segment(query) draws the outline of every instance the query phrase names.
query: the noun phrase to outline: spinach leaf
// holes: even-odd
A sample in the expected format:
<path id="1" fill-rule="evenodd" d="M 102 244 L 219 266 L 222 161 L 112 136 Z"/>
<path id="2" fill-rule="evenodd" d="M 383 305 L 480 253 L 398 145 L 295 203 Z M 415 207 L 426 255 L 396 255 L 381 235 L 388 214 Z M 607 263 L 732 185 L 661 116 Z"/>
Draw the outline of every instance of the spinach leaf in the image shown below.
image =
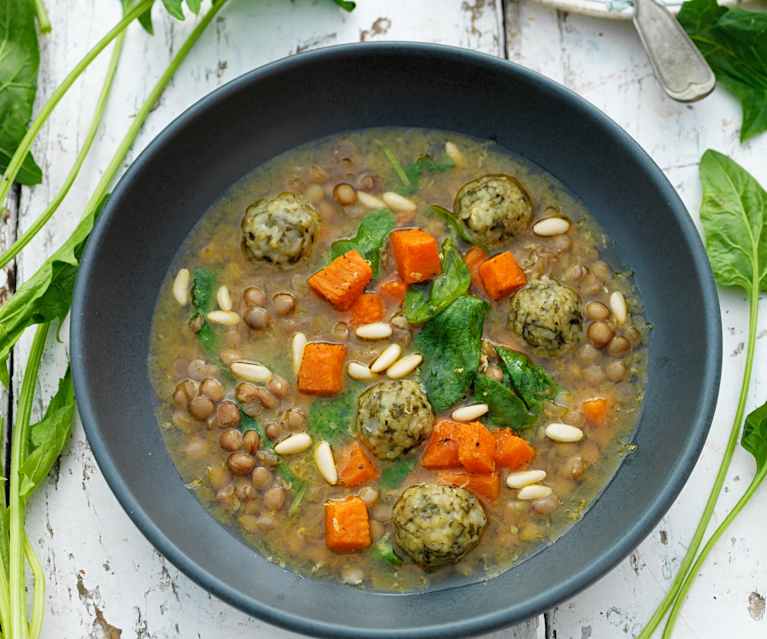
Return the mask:
<path id="1" fill-rule="evenodd" d="M 309 409 L 308 422 L 308 431 L 317 438 L 326 440 L 330 442 L 336 442 L 350 434 L 351 430 L 351 425 L 355 412 L 357 396 L 357 386 L 331 398 L 315 398 Z"/>
<path id="2" fill-rule="evenodd" d="M 453 161 L 448 158 L 446 158 L 441 161 L 436 161 L 427 154 L 419 156 L 416 161 L 403 167 L 408 180 L 408 184 L 402 186 L 398 191 L 404 195 L 411 195 L 415 193 L 419 190 L 421 177 L 425 174 L 441 173 L 451 169 L 455 166 Z"/>
<path id="3" fill-rule="evenodd" d="M 461 255 L 453 244 L 452 240 L 447 238 L 442 245 L 441 274 L 431 283 L 413 285 L 408 288 L 404 303 L 404 314 L 410 324 L 420 324 L 432 318 L 451 304 L 454 300 L 468 291 L 471 283 L 471 275 Z"/>
<path id="4" fill-rule="evenodd" d="M 79 266 L 79 260 L 90 232 L 96 219 L 108 199 L 108 194 L 90 216 L 86 215 L 64 244 L 28 279 L 19 287 L 13 297 L 0 307 L 0 382 L 8 385 L 7 357 L 24 330 L 29 326 L 63 319 L 69 311 L 71 303 L 74 284 Z"/>
<path id="5" fill-rule="evenodd" d="M 532 363 L 530 359 L 524 354 L 498 345 L 496 351 L 500 359 L 509 382 L 518 396 L 522 399 L 528 410 L 536 415 L 540 414 L 542 403 L 546 400 L 553 399 L 557 391 L 556 385 L 543 368 Z"/>
<path id="6" fill-rule="evenodd" d="M 250 430 L 254 430 L 258 433 L 261 440 L 261 445 L 262 445 L 268 448 L 274 448 L 271 440 L 267 437 L 263 428 L 257 420 L 244 412 L 240 406 L 240 422 L 239 429 L 243 434 Z"/>
<path id="7" fill-rule="evenodd" d="M 25 499 L 40 486 L 51 470 L 70 438 L 75 412 L 74 390 L 70 369 L 60 381 L 57 391 L 51 399 L 42 420 L 30 426 L 28 448 L 28 453 L 21 466 L 20 473 L 21 479 L 20 496 Z"/>
<path id="8" fill-rule="evenodd" d="M 359 226 L 356 234 L 353 238 L 337 240 L 331 244 L 331 258 L 335 259 L 351 250 L 355 249 L 370 263 L 374 278 L 378 275 L 381 251 L 391 231 L 396 226 L 396 220 L 392 212 L 387 209 L 380 209 L 370 213 L 364 217 Z"/>
<path id="9" fill-rule="evenodd" d="M 719 82 L 737 97 L 742 106 L 741 142 L 767 130 L 767 14 L 735 8 L 719 7 L 716 0 L 689 0 L 683 4 L 678 19 L 712 68 Z"/>
<path id="10" fill-rule="evenodd" d="M 348 12 L 352 12 L 356 7 L 356 2 L 349 0 L 334 0 L 335 4 L 341 8 Z"/>
<path id="11" fill-rule="evenodd" d="M 192 272 L 192 281 L 191 294 L 194 311 L 191 320 L 199 319 L 202 323 L 196 334 L 198 341 L 208 356 L 218 360 L 218 339 L 217 335 L 207 320 L 207 313 L 213 310 L 214 306 L 216 278 L 215 274 L 203 267 L 195 267 Z"/>
<path id="12" fill-rule="evenodd" d="M 381 477 L 378 484 L 384 489 L 395 489 L 400 485 L 415 466 L 417 460 L 413 457 L 406 457 L 395 461 L 382 471 Z"/>
<path id="13" fill-rule="evenodd" d="M 394 566 L 399 566 L 403 563 L 401 558 L 395 553 L 392 543 L 390 541 L 390 537 L 389 533 L 385 533 L 373 546 L 371 550 L 372 556 L 376 559 Z"/>
<path id="14" fill-rule="evenodd" d="M 747 417 L 745 423 L 741 441 L 742 445 L 755 459 L 757 467 L 757 473 L 762 472 L 767 472 L 767 402 L 750 413 Z"/>
<path id="15" fill-rule="evenodd" d="M 292 501 L 287 513 L 292 516 L 297 512 L 308 488 L 308 482 L 295 475 L 286 462 L 279 462 L 277 466 L 277 472 L 285 481 L 293 494 Z"/>
<path id="16" fill-rule="evenodd" d="M 421 367 L 421 379 L 433 408 L 439 412 L 449 408 L 464 397 L 470 388 L 479 367 L 483 325 L 489 306 L 486 302 L 471 296 L 462 296 L 433 318 L 427 321 L 414 340 L 415 346 L 423 355 L 424 361 Z"/>
<path id="17" fill-rule="evenodd" d="M 703 193 L 700 215 L 709 259 L 717 281 L 723 286 L 740 288 L 751 294 L 753 288 L 763 291 L 767 290 L 767 236 L 764 226 L 767 221 L 767 193 L 750 174 L 733 160 L 722 154 L 708 149 L 701 158 L 700 171 Z"/>
<path id="18" fill-rule="evenodd" d="M 34 3 L 28 0 L 0 0 L 0 172 L 5 170 L 25 134 L 31 116 L 36 93 L 39 62 L 39 51 L 35 19 Z M 42 172 L 29 153 L 26 157 L 15 180 L 24 185 L 34 185 L 42 182 Z"/>
<path id="19" fill-rule="evenodd" d="M 476 237 L 466 225 L 451 211 L 439 205 L 431 205 L 427 210 L 427 212 L 443 220 L 449 228 L 457 237 L 470 244 L 479 244 Z"/>
<path id="20" fill-rule="evenodd" d="M 504 384 L 485 375 L 478 375 L 474 382 L 474 393 L 477 401 L 488 405 L 489 409 L 487 419 L 491 424 L 519 428 L 523 428 L 532 424 L 535 420 L 535 415 L 530 414 L 524 402 L 514 391 Z"/>

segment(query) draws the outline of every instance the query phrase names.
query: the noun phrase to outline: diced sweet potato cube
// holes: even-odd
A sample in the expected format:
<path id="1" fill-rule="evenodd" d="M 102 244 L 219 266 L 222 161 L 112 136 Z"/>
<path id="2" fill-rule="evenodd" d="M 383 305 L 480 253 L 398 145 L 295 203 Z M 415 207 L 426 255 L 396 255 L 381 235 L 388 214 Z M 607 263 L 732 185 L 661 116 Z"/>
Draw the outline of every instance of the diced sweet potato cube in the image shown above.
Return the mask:
<path id="1" fill-rule="evenodd" d="M 298 390 L 303 393 L 311 395 L 333 395 L 343 390 L 344 372 L 344 366 L 347 350 L 345 345 L 320 342 L 313 342 L 305 346 L 298 375 Z"/>
<path id="2" fill-rule="evenodd" d="M 384 281 L 379 284 L 378 289 L 381 295 L 388 299 L 393 301 L 398 304 L 402 303 L 405 297 L 407 290 L 407 285 L 402 280 L 397 277 Z"/>
<path id="3" fill-rule="evenodd" d="M 384 307 L 380 296 L 376 293 L 364 293 L 355 301 L 351 308 L 351 319 L 353 324 L 358 325 L 373 323 L 382 320 L 384 316 Z"/>
<path id="4" fill-rule="evenodd" d="M 422 467 L 429 469 L 442 469 L 458 467 L 460 464 L 458 450 L 458 429 L 462 424 L 449 420 L 441 420 L 434 427 L 421 459 Z"/>
<path id="5" fill-rule="evenodd" d="M 443 483 L 465 488 L 469 490 L 477 496 L 488 501 L 494 501 L 498 496 L 500 492 L 500 477 L 497 472 L 487 473 L 470 473 L 459 471 L 446 471 L 439 473 L 439 480 Z"/>
<path id="6" fill-rule="evenodd" d="M 496 445 L 495 461 L 497 465 L 508 469 L 512 471 L 524 469 L 535 457 L 535 449 L 524 439 L 514 434 L 512 430 L 507 428 L 494 430 Z"/>
<path id="7" fill-rule="evenodd" d="M 338 310 L 344 311 L 350 309 L 372 278 L 372 270 L 369 264 L 357 250 L 352 250 L 335 259 L 328 265 L 310 277 L 308 281 L 309 286 Z"/>
<path id="8" fill-rule="evenodd" d="M 607 421 L 607 417 L 609 406 L 609 401 L 604 398 L 595 398 L 583 402 L 581 406 L 581 410 L 584 416 L 589 423 L 596 426 L 604 426 Z"/>
<path id="9" fill-rule="evenodd" d="M 458 453 L 460 464 L 468 471 L 472 473 L 489 473 L 495 470 L 495 461 L 496 441 L 492 433 L 480 422 L 471 422 L 469 423 L 460 423 L 458 430 Z"/>
<path id="10" fill-rule="evenodd" d="M 390 235 L 394 258 L 401 279 L 408 284 L 426 281 L 441 273 L 441 264 L 437 240 L 430 234 L 420 229 L 405 229 L 396 231 Z"/>
<path id="11" fill-rule="evenodd" d="M 483 262 L 479 267 L 479 274 L 486 292 L 494 300 L 498 300 L 509 295 L 526 284 L 526 275 L 510 251 L 505 251 Z"/>
<path id="12" fill-rule="evenodd" d="M 471 275 L 472 284 L 478 289 L 482 287 L 482 283 L 479 272 L 479 269 L 482 264 L 487 258 L 487 254 L 482 248 L 475 246 L 468 250 L 464 257 L 464 260 Z"/>
<path id="13" fill-rule="evenodd" d="M 350 496 L 342 500 L 330 500 L 325 503 L 325 539 L 327 547 L 335 552 L 350 552 L 362 550 L 370 546 L 371 538 L 368 513 L 366 504 L 360 497 Z"/>
<path id="14" fill-rule="evenodd" d="M 339 465 L 339 478 L 342 485 L 349 487 L 355 487 L 376 480 L 380 475 L 379 471 L 360 443 L 356 441 L 345 450 L 342 453 Z"/>

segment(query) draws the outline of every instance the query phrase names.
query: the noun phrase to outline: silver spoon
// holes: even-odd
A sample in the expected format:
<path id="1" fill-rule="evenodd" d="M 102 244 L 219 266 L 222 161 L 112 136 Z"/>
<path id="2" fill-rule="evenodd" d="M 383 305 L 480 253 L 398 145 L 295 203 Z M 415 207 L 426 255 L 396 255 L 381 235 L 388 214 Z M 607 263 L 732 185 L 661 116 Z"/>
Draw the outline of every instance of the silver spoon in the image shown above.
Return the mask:
<path id="1" fill-rule="evenodd" d="M 693 102 L 706 97 L 715 88 L 716 80 L 710 67 L 688 36 L 681 25 L 665 6 L 654 0 L 634 0 L 635 12 L 633 21 L 647 52 L 657 78 L 668 95 L 675 100 L 682 102 Z"/>

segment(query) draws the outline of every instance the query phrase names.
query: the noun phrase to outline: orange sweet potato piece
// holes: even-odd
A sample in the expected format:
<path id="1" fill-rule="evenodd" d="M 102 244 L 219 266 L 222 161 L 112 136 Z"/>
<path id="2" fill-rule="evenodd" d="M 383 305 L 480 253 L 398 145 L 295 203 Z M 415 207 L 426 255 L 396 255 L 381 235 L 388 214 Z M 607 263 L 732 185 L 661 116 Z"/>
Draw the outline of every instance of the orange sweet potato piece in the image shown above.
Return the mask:
<path id="1" fill-rule="evenodd" d="M 524 439 L 514 434 L 512 430 L 507 428 L 495 430 L 494 433 L 496 444 L 496 448 L 495 459 L 498 466 L 506 468 L 512 471 L 523 469 L 531 462 L 535 455 L 535 449 Z"/>
<path id="2" fill-rule="evenodd" d="M 431 435 L 421 459 L 422 467 L 429 469 L 440 469 L 453 468 L 460 465 L 458 450 L 458 428 L 462 425 L 450 420 L 441 420 L 435 425 Z"/>
<path id="3" fill-rule="evenodd" d="M 401 304 L 405 297 L 407 290 L 407 285 L 396 276 L 395 278 L 387 280 L 381 283 L 378 288 L 381 295 L 396 302 L 396 303 Z"/>
<path id="4" fill-rule="evenodd" d="M 352 323 L 358 325 L 371 323 L 379 321 L 384 318 L 384 307 L 380 296 L 376 293 L 364 293 L 355 301 L 351 308 L 351 317 Z"/>
<path id="5" fill-rule="evenodd" d="M 500 477 L 497 472 L 487 473 L 470 473 L 459 471 L 445 471 L 438 474 L 439 480 L 443 483 L 466 488 L 479 497 L 493 502 L 498 496 L 500 492 Z"/>
<path id="6" fill-rule="evenodd" d="M 366 504 L 360 497 L 350 496 L 342 500 L 330 500 L 325 503 L 325 540 L 327 547 L 335 552 L 351 552 L 366 549 L 371 543 L 371 537 L 368 513 Z"/>
<path id="7" fill-rule="evenodd" d="M 483 262 L 479 267 L 479 274 L 486 292 L 494 300 L 498 300 L 509 295 L 526 284 L 526 275 L 510 251 L 505 251 Z"/>
<path id="8" fill-rule="evenodd" d="M 338 310 L 348 310 L 362 293 L 372 278 L 372 271 L 370 265 L 357 250 L 352 250 L 335 259 L 328 265 L 310 277 L 308 281 L 309 286 L 319 295 L 330 303 Z"/>
<path id="9" fill-rule="evenodd" d="M 344 366 L 347 350 L 345 345 L 321 342 L 314 342 L 306 345 L 304 351 L 298 375 L 298 390 L 303 393 L 311 395 L 333 395 L 343 390 Z"/>
<path id="10" fill-rule="evenodd" d="M 441 264 L 437 240 L 430 234 L 420 229 L 405 229 L 392 232 L 390 238 L 394 257 L 400 277 L 407 284 L 422 282 L 432 278 L 441 272 Z"/>
<path id="11" fill-rule="evenodd" d="M 487 258 L 487 254 L 481 247 L 475 246 L 468 250 L 464 257 L 464 261 L 471 275 L 472 284 L 477 288 L 482 288 L 482 283 L 479 273 L 479 269 L 482 264 Z"/>
<path id="12" fill-rule="evenodd" d="M 609 401 L 604 398 L 595 398 L 583 402 L 581 406 L 581 411 L 588 422 L 596 426 L 604 426 L 607 421 L 607 417 L 609 406 Z"/>
<path id="13" fill-rule="evenodd" d="M 460 423 L 458 429 L 458 453 L 460 464 L 468 471 L 472 473 L 489 473 L 495 470 L 495 463 L 496 441 L 492 433 L 480 422 L 470 422 L 468 423 Z"/>
<path id="14" fill-rule="evenodd" d="M 342 452 L 339 468 L 339 478 L 342 485 L 349 487 L 358 486 L 376 480 L 380 475 L 379 471 L 360 443 L 356 441 Z"/>

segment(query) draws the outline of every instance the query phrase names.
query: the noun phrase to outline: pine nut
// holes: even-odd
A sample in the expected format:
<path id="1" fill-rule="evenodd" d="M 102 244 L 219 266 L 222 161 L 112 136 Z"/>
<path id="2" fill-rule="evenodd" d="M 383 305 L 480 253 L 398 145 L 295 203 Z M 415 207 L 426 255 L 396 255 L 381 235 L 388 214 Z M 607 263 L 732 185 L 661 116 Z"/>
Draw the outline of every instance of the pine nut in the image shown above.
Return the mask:
<path id="1" fill-rule="evenodd" d="M 394 211 L 405 212 L 411 212 L 416 211 L 417 207 L 414 202 L 394 192 L 385 192 L 382 197 L 386 205 Z"/>
<path id="2" fill-rule="evenodd" d="M 216 297 L 219 308 L 223 311 L 232 311 L 233 305 L 230 293 L 228 287 L 224 285 L 219 287 L 217 292 Z"/>
<path id="3" fill-rule="evenodd" d="M 371 371 L 369 367 L 359 362 L 353 361 L 347 365 L 347 374 L 353 379 L 361 381 L 370 381 L 376 378 L 376 375 Z"/>
<path id="4" fill-rule="evenodd" d="M 532 229 L 535 234 L 542 237 L 551 237 L 561 235 L 567 233 L 570 227 L 570 223 L 567 219 L 559 217 L 550 217 L 538 221 L 533 225 Z"/>
<path id="5" fill-rule="evenodd" d="M 185 268 L 181 268 L 178 272 L 174 280 L 172 288 L 174 298 L 182 307 L 187 305 L 190 300 L 190 293 L 191 275 L 189 270 Z"/>
<path id="6" fill-rule="evenodd" d="M 370 340 L 378 340 L 387 338 L 392 335 L 392 329 L 391 325 L 385 322 L 375 322 L 358 326 L 355 332 L 358 338 Z"/>
<path id="7" fill-rule="evenodd" d="M 392 379 L 400 379 L 405 377 L 414 371 L 421 363 L 423 359 L 422 355 L 418 353 L 411 353 L 400 359 L 387 370 L 387 376 Z"/>
<path id="8" fill-rule="evenodd" d="M 620 291 L 615 291 L 610 295 L 609 302 L 610 309 L 616 322 L 619 324 L 625 323 L 628 314 L 626 301 L 624 296 Z"/>
<path id="9" fill-rule="evenodd" d="M 291 455 L 303 452 L 311 446 L 312 441 L 310 436 L 306 433 L 296 433 L 283 440 L 274 447 L 274 451 L 280 455 Z"/>
<path id="10" fill-rule="evenodd" d="M 370 367 L 370 371 L 373 373 L 379 373 L 384 371 L 394 364 L 400 357 L 402 350 L 400 345 L 396 343 L 392 343 L 379 355 Z"/>
<path id="11" fill-rule="evenodd" d="M 357 196 L 360 203 L 364 206 L 371 209 L 377 209 L 384 208 L 387 206 L 381 199 L 363 191 L 358 191 Z"/>
<path id="12" fill-rule="evenodd" d="M 465 163 L 465 160 L 463 155 L 459 148 L 455 143 L 449 141 L 445 143 L 445 151 L 449 158 L 452 160 L 456 167 L 463 167 Z"/>
<path id="13" fill-rule="evenodd" d="M 507 486 L 512 489 L 520 489 L 530 485 L 539 483 L 545 479 L 547 474 L 545 470 L 528 470 L 509 473 L 506 479 Z"/>
<path id="14" fill-rule="evenodd" d="M 489 408 L 487 404 L 482 403 L 460 407 L 453 411 L 452 416 L 452 420 L 463 422 L 471 422 L 488 412 Z"/>
<path id="15" fill-rule="evenodd" d="M 563 443 L 572 443 L 577 442 L 583 439 L 584 433 L 580 428 L 563 423 L 552 423 L 545 427 L 545 435 L 550 439 L 556 442 Z"/>
<path id="16" fill-rule="evenodd" d="M 307 341 L 306 335 L 298 331 L 294 336 L 292 342 L 292 359 L 294 371 L 297 375 L 300 369 L 304 351 Z"/>
<path id="17" fill-rule="evenodd" d="M 240 317 L 236 312 L 221 310 L 215 310 L 217 311 L 212 311 L 207 314 L 207 318 L 211 323 L 227 326 L 234 326 L 238 325 L 240 321 Z"/>
<path id="18" fill-rule="evenodd" d="M 266 384 L 272 379 L 272 372 L 266 367 L 258 363 L 239 360 L 230 364 L 230 370 L 237 378 L 254 383 Z"/>
<path id="19" fill-rule="evenodd" d="M 336 485 L 338 481 L 338 475 L 331 447 L 328 442 L 322 440 L 314 450 L 314 461 L 320 473 L 327 483 L 331 485 Z"/>
<path id="20" fill-rule="evenodd" d="M 554 492 L 550 487 L 537 484 L 526 486 L 520 489 L 517 495 L 517 499 L 525 501 L 532 501 L 547 498 Z"/>

